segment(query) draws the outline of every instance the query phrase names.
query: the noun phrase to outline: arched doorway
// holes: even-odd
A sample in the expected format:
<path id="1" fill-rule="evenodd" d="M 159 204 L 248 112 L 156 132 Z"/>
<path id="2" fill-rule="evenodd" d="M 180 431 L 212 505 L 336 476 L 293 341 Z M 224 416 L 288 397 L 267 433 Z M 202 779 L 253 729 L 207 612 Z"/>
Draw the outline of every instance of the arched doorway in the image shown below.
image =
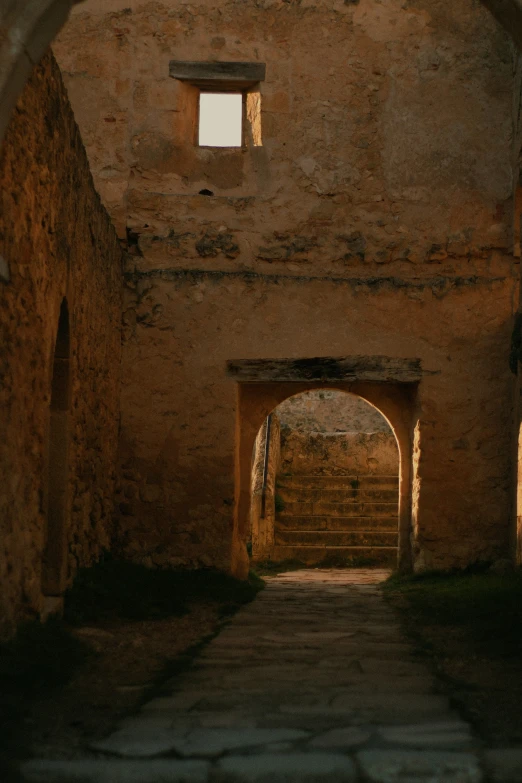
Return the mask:
<path id="1" fill-rule="evenodd" d="M 323 389 L 302 392 L 288 398 L 276 407 L 263 424 L 256 439 L 252 463 L 251 521 L 252 529 L 251 550 L 253 561 L 294 561 L 309 565 L 340 566 L 396 566 L 398 546 L 399 474 L 399 452 L 397 440 L 388 421 L 375 407 L 360 397 L 343 390 Z"/>
<path id="2" fill-rule="evenodd" d="M 48 450 L 46 516 L 47 526 L 42 569 L 42 594 L 49 596 L 62 595 L 65 585 L 68 502 L 68 472 L 70 387 L 70 344 L 69 315 L 67 302 L 64 297 L 61 306 L 53 362 L 48 430 Z"/>
<path id="3" fill-rule="evenodd" d="M 267 416 L 283 401 L 303 391 L 333 389 L 352 393 L 362 398 L 378 409 L 390 424 L 398 444 L 400 458 L 399 481 L 398 563 L 399 570 L 408 571 L 412 569 L 412 549 L 415 544 L 412 523 L 415 513 L 412 508 L 413 446 L 417 390 L 415 373 L 407 371 L 404 382 L 390 379 L 385 382 L 364 381 L 314 382 L 297 381 L 251 382 L 238 382 L 236 469 L 235 474 L 236 488 L 235 511 L 231 555 L 231 572 L 243 579 L 247 575 L 249 567 L 247 544 L 251 532 L 252 455 L 256 438 Z"/>

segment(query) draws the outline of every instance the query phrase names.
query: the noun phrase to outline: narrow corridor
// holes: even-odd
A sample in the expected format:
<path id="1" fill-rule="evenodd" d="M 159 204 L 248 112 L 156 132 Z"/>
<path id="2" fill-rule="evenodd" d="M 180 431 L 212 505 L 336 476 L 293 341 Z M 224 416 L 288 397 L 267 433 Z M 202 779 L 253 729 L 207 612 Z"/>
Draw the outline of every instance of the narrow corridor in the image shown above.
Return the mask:
<path id="1" fill-rule="evenodd" d="M 163 694 L 145 704 L 139 713 L 125 720 L 115 734 L 89 748 L 82 760 L 33 760 L 23 766 L 27 781 L 76 781 L 156 783 L 163 781 L 249 783 L 295 783 L 315 781 L 344 781 L 478 783 L 486 779 L 484 756 L 467 723 L 456 714 L 424 665 L 415 657 L 392 612 L 380 594 L 379 584 L 388 574 L 381 570 L 313 570 L 290 572 L 267 580 L 267 586 L 254 602 L 243 608 L 205 649 L 185 674 L 166 684 Z"/>

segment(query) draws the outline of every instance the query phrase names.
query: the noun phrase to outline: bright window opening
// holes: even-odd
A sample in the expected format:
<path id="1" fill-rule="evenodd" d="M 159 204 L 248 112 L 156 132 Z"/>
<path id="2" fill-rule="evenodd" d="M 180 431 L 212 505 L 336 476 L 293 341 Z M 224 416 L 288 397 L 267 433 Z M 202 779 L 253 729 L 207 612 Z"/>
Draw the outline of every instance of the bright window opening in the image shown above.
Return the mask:
<path id="1" fill-rule="evenodd" d="M 242 147 L 242 139 L 243 97 L 241 93 L 201 93 L 199 109 L 199 133 L 198 140 L 199 146 L 222 147 Z"/>

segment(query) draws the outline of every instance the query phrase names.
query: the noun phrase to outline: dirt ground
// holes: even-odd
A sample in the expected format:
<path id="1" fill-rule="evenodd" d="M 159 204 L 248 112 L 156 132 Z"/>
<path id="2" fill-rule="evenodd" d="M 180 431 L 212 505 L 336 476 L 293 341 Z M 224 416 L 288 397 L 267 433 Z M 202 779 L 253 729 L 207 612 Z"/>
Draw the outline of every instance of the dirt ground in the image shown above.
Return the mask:
<path id="1" fill-rule="evenodd" d="M 144 621 L 120 621 L 74 628 L 73 633 L 91 646 L 94 652 L 68 683 L 30 706 L 18 742 L 25 755 L 43 755 L 51 757 L 75 757 L 85 745 L 110 733 L 120 718 L 136 710 L 142 702 L 150 697 L 158 684 L 188 662 L 192 655 L 192 648 L 214 634 L 226 621 L 221 616 L 218 607 L 214 604 L 193 606 L 186 616 Z"/>

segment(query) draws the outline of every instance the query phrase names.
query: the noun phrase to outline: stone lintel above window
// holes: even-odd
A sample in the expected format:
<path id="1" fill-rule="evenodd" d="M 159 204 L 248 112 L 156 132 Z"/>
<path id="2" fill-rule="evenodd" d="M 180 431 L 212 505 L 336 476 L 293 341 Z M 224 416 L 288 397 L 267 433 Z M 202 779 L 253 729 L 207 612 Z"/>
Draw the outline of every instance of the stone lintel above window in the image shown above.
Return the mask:
<path id="1" fill-rule="evenodd" d="M 259 359 L 231 360 L 227 362 L 227 375 L 239 382 L 255 383 L 278 382 L 335 382 L 368 381 L 380 383 L 389 382 L 418 383 L 424 375 L 432 375 L 436 372 L 422 370 L 420 358 L 397 358 L 382 356 L 349 356 L 347 357 L 320 357 L 300 359 Z"/>
<path id="2" fill-rule="evenodd" d="M 213 62 L 191 61 L 171 61 L 169 71 L 171 77 L 191 84 L 203 89 L 218 90 L 245 90 L 265 79 L 266 63 L 250 62 Z"/>

